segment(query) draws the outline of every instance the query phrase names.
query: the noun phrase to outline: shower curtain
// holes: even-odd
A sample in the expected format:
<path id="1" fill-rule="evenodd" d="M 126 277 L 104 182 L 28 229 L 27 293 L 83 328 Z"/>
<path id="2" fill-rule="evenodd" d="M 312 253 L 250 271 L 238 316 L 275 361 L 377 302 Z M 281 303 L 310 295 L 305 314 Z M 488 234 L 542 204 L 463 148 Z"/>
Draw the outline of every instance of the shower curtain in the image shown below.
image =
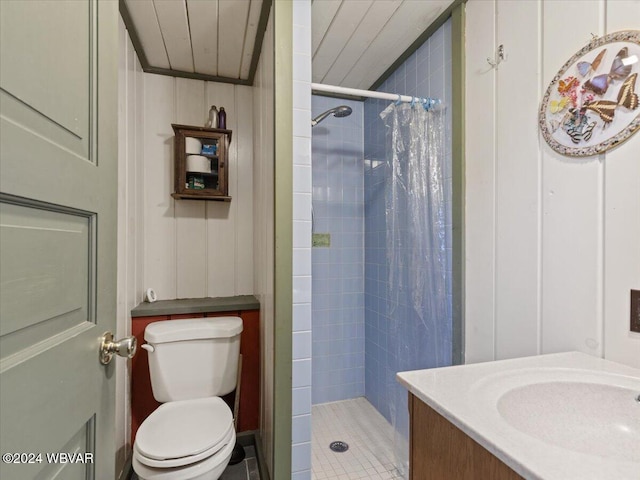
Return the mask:
<path id="1" fill-rule="evenodd" d="M 448 265 L 447 261 L 445 203 L 443 165 L 445 154 L 445 111 L 442 106 L 426 110 L 420 105 L 392 104 L 380 114 L 387 128 L 386 191 L 386 244 L 388 271 L 387 307 L 390 324 L 387 350 L 391 356 L 392 374 L 388 376 L 389 408 L 394 429 L 394 450 L 396 467 L 403 478 L 408 478 L 408 415 L 406 390 L 395 381 L 395 372 L 452 365 L 452 329 L 450 299 L 447 294 Z"/>

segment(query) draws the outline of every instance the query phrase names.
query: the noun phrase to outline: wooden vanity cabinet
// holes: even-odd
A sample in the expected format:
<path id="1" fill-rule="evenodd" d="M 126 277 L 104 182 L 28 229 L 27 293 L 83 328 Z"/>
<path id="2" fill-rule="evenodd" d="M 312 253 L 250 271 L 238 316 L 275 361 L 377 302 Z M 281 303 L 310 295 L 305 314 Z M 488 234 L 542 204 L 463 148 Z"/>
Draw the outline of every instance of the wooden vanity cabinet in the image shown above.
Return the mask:
<path id="1" fill-rule="evenodd" d="M 476 480 L 480 479 L 503 480 L 523 480 L 521 476 L 437 412 L 410 393 L 409 398 L 410 426 L 410 480 Z"/>

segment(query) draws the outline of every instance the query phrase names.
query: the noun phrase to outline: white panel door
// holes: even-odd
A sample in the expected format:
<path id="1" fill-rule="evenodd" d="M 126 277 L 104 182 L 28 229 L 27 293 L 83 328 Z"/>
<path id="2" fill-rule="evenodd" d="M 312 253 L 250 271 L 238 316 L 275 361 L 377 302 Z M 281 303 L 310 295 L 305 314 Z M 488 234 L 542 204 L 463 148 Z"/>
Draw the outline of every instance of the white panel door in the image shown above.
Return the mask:
<path id="1" fill-rule="evenodd" d="M 117 82 L 118 2 L 93 0 L 39 1 L 1 0 L 0 9 L 0 271 L 0 453 L 5 454 L 0 465 L 0 479 L 114 479 L 114 362 L 105 367 L 99 363 L 99 341 L 104 332 L 115 328 L 116 296 Z M 75 454 L 62 463 L 60 454 Z"/>

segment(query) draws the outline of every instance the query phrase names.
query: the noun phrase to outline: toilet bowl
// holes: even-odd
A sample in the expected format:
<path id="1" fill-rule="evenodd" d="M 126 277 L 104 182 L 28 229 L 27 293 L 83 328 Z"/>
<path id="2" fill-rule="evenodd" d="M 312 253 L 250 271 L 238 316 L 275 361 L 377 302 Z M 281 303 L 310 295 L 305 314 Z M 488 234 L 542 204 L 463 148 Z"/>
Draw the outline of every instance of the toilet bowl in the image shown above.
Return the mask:
<path id="1" fill-rule="evenodd" d="M 141 480 L 217 480 L 229 462 L 235 443 L 235 433 L 231 411 L 224 401 L 218 397 L 178 401 L 163 404 L 144 421 L 137 433 L 133 457 L 134 469 Z"/>
<path id="2" fill-rule="evenodd" d="M 237 358 L 239 351 L 239 337 L 242 330 L 242 320 L 236 317 L 225 317 L 156 322 L 149 325 L 145 333 L 146 344 L 142 346 L 148 351 L 152 384 L 155 400 L 166 402 L 159 406 L 142 424 L 137 432 L 133 450 L 132 467 L 141 480 L 218 480 L 230 461 L 236 440 L 233 418 L 230 408 L 219 396 L 230 392 L 235 382 L 229 380 L 237 374 Z"/>

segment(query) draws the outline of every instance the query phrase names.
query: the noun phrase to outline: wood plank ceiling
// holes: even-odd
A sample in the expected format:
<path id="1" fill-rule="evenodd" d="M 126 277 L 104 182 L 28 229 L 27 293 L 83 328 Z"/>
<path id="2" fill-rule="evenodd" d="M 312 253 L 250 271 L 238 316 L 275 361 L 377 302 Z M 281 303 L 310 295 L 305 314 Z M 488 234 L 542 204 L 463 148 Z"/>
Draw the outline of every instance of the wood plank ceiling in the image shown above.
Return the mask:
<path id="1" fill-rule="evenodd" d="M 156 73 L 251 85 L 272 0 L 120 0 L 121 11 L 145 71 Z M 455 0 L 312 0 L 312 82 L 367 89 L 399 58 Z"/>

